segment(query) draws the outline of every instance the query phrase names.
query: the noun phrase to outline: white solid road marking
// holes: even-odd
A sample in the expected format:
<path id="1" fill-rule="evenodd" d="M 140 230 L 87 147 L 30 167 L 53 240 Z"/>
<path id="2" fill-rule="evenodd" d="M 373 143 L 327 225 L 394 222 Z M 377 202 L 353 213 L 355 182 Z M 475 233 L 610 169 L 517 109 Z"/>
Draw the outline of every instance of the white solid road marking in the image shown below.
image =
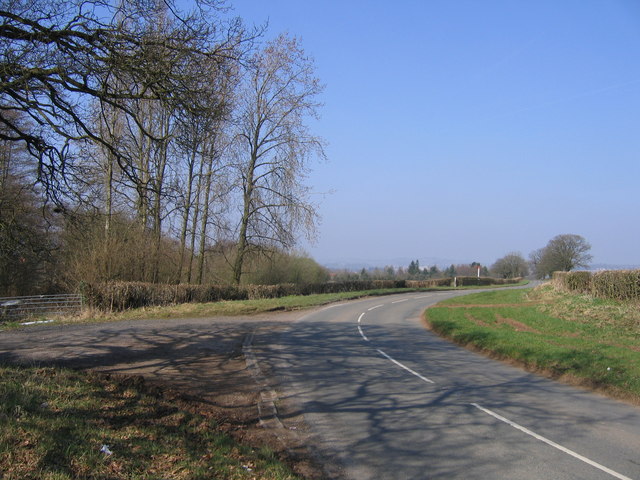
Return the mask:
<path id="1" fill-rule="evenodd" d="M 383 351 L 379 349 L 377 349 L 378 352 L 386 358 L 398 366 L 406 370 L 417 377 L 425 382 L 434 384 L 435 382 L 421 375 L 410 368 L 399 362 L 387 354 Z"/>
<path id="2" fill-rule="evenodd" d="M 471 403 L 471 405 L 484 412 L 522 432 L 535 438 L 551 446 L 600 470 L 608 474 L 621 480 L 633 480 L 628 477 L 612 470 L 575 452 L 544 437 L 498 414 L 475 403 Z"/>

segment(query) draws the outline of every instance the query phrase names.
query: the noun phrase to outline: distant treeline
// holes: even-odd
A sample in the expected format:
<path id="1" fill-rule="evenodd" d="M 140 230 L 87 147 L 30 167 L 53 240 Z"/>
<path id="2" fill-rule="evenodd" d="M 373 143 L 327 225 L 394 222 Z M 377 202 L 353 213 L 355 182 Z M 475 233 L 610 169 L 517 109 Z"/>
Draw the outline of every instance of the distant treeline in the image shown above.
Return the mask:
<path id="1" fill-rule="evenodd" d="M 383 267 L 363 268 L 358 272 L 346 269 L 332 271 L 332 280 L 339 281 L 368 280 L 419 280 L 450 279 L 457 276 L 477 277 L 479 267 L 481 277 L 489 277 L 490 273 L 487 267 L 475 262 L 468 264 L 452 264 L 448 267 L 441 269 L 435 265 L 428 267 L 421 267 L 419 261 L 416 260 L 409 263 L 408 267 L 396 267 L 388 265 Z"/>

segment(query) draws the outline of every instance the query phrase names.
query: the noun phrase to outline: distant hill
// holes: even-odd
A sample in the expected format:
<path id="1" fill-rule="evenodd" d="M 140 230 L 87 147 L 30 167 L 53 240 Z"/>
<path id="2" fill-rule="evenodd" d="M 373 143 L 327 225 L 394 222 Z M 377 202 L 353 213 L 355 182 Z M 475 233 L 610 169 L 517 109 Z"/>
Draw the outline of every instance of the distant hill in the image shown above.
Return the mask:
<path id="1" fill-rule="evenodd" d="M 392 266 L 395 268 L 402 267 L 406 269 L 412 261 L 416 261 L 416 258 L 402 257 L 379 259 L 345 259 L 328 262 L 320 262 L 323 266 L 332 270 L 345 270 L 358 272 L 364 268 L 365 270 L 377 268 L 383 268 L 387 266 Z M 434 257 L 429 257 L 423 258 L 417 257 L 421 268 L 428 267 L 435 265 L 441 268 L 445 268 L 453 264 L 464 264 L 472 262 L 462 262 L 453 260 Z"/>
<path id="2" fill-rule="evenodd" d="M 599 264 L 593 264 L 589 266 L 589 270 L 593 271 L 598 270 L 631 270 L 640 269 L 640 265 L 633 265 Z"/>

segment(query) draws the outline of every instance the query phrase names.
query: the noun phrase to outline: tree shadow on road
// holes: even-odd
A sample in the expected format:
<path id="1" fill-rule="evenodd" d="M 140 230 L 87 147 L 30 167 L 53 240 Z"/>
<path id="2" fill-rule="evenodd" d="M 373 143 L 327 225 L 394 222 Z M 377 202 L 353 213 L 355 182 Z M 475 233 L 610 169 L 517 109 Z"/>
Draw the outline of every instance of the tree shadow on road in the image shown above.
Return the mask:
<path id="1" fill-rule="evenodd" d="M 583 435 L 591 435 L 603 418 L 621 426 L 640 419 L 630 406 L 627 410 L 604 398 L 600 399 L 609 408 L 606 414 L 595 416 L 590 414 L 591 393 L 561 385 L 459 348 L 430 334 L 412 338 L 411 349 L 406 346 L 407 332 L 371 325 L 366 326 L 367 342 L 358 333 L 354 323 L 299 322 L 284 334 L 256 339 L 254 349 L 262 363 L 267 363 L 277 379 L 281 399 L 280 412 L 283 422 L 302 414 L 311 426 L 314 443 L 325 460 L 343 465 L 353 478 L 552 478 L 556 464 L 566 466 L 566 457 L 559 462 L 554 461 L 566 455 L 479 410 L 474 403 L 525 423 L 530 430 L 550 435 L 559 443 L 580 449 Z M 577 460 L 569 459 L 569 469 L 583 478 L 601 478 L 602 472 Z M 413 370 L 435 382 L 427 383 L 380 355 L 379 348 Z M 634 446 L 628 452 L 632 459 Z"/>

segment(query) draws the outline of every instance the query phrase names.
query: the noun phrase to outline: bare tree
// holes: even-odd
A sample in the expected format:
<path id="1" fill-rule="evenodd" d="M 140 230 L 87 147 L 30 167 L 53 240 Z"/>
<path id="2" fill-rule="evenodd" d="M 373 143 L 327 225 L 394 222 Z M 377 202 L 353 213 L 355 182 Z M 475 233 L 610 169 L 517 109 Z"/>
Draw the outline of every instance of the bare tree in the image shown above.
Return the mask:
<path id="1" fill-rule="evenodd" d="M 198 215 L 196 197 L 197 189 L 195 188 L 197 173 L 196 169 L 198 152 L 200 148 L 200 140 L 201 134 L 200 123 L 197 117 L 188 116 L 180 120 L 180 128 L 184 130 L 184 134 L 179 136 L 178 144 L 184 156 L 183 166 L 184 172 L 182 179 L 182 186 L 183 192 L 179 202 L 179 208 L 181 212 L 179 240 L 180 242 L 180 261 L 177 274 L 178 281 L 182 281 L 182 273 L 184 268 L 187 255 L 187 239 L 190 221 L 195 213 L 196 219 Z M 187 282 L 190 283 L 191 279 L 191 268 L 192 260 L 188 264 Z M 194 238 L 195 232 L 192 232 L 191 238 Z M 193 244 L 190 250 L 193 251 Z"/>
<path id="2" fill-rule="evenodd" d="M 544 279 L 547 275 L 544 271 L 542 260 L 543 258 L 544 248 L 540 248 L 533 251 L 529 254 L 529 264 L 531 271 L 537 279 Z"/>
<path id="3" fill-rule="evenodd" d="M 239 101 L 239 131 L 236 137 L 236 170 L 241 194 L 240 213 L 233 273 L 235 283 L 240 284 L 246 254 L 252 249 L 279 246 L 288 250 L 295 244 L 297 232 L 301 229 L 311 235 L 318 216 L 309 200 L 308 189 L 303 183 L 310 159 L 315 155 L 324 157 L 321 139 L 311 134 L 305 121 L 317 116 L 319 105 L 317 98 L 324 88 L 315 76 L 313 63 L 304 53 L 296 39 L 281 34 L 256 55 L 249 67 Z"/>
<path id="4" fill-rule="evenodd" d="M 65 211 L 66 242 L 88 254 L 74 264 L 65 252 L 63 260 L 96 281 L 133 278 L 150 281 L 200 281 L 213 276 L 204 267 L 220 261 L 211 250 L 217 248 L 233 259 L 219 277 L 240 282 L 248 251 L 288 253 L 302 231 L 312 237 L 317 216 L 304 181 L 309 162 L 316 155 L 324 157 L 321 139 L 310 134 L 307 124 L 320 106 L 316 99 L 322 90 L 313 67 L 296 40 L 281 35 L 250 59 L 254 40 L 262 30 L 245 31 L 240 20 L 222 21 L 219 10 L 222 0 L 193 0 L 198 7 L 190 12 L 181 11 L 179 0 L 5 0 L 0 10 L 0 142 L 7 153 L 18 147 L 44 190 Z M 24 204 L 37 210 L 46 199 L 36 190 L 37 195 L 26 198 Z M 122 249 L 133 244 L 143 246 L 124 261 Z M 4 169 L 0 169 L 2 188 L 15 184 Z"/>
<path id="5" fill-rule="evenodd" d="M 188 80 L 198 73 L 198 67 L 239 58 L 250 43 L 252 35 L 247 35 L 238 20 L 224 26 L 216 20 L 215 12 L 198 9 L 189 14 L 182 14 L 173 0 L 161 0 L 167 6 L 166 11 L 175 21 L 166 23 L 161 36 L 148 20 L 149 0 L 135 0 L 111 2 L 100 0 L 6 0 L 0 12 L 0 126 L 0 139 L 22 143 L 37 161 L 39 178 L 50 194 L 57 197 L 64 192 L 64 184 L 73 174 L 73 160 L 77 143 L 88 141 L 95 142 L 111 153 L 122 171 L 136 183 L 141 173 L 121 145 L 102 135 L 98 123 L 94 122 L 89 108 L 92 103 L 115 110 L 144 137 L 150 140 L 162 140 L 141 118 L 138 110 L 132 107 L 140 102 L 158 101 L 172 110 L 178 106 L 188 108 L 196 91 Z M 15 112 L 22 112 L 32 120 L 28 125 L 14 122 Z"/>
<path id="6" fill-rule="evenodd" d="M 491 267 L 490 270 L 494 275 L 497 275 L 503 278 L 514 278 L 527 276 L 529 273 L 527 262 L 519 252 L 512 252 L 497 260 Z"/>
<path id="7" fill-rule="evenodd" d="M 569 271 L 579 268 L 586 268 L 593 257 L 588 253 L 592 247 L 582 236 L 574 234 L 562 234 L 552 238 L 544 248 L 534 251 L 530 256 L 531 262 L 535 269 L 536 278 L 545 278 L 551 275 L 555 271 Z"/>
<path id="8" fill-rule="evenodd" d="M 215 77 L 226 75 L 247 54 L 258 31 L 246 32 L 239 20 L 222 21 L 217 13 L 222 1 L 195 0 L 197 8 L 188 13 L 180 9 L 176 0 L 6 0 L 0 9 L 0 140 L 19 145 L 30 154 L 38 180 L 43 184 L 48 195 L 67 209 L 77 208 L 79 200 L 92 200 L 91 210 L 104 212 L 104 277 L 110 278 L 111 221 L 115 211 L 116 196 L 128 199 L 125 210 L 137 212 L 137 238 L 151 238 L 151 255 L 141 252 L 143 279 L 159 281 L 161 245 L 179 196 L 174 188 L 180 184 L 176 177 L 182 172 L 175 142 L 177 119 L 181 116 L 211 115 L 218 108 L 212 91 L 219 84 Z M 17 122 L 18 115 L 29 118 L 30 122 Z"/>
<path id="9" fill-rule="evenodd" d="M 190 284 L 194 278 L 193 271 L 197 253 L 197 272 L 195 276 L 197 283 L 203 283 L 205 252 L 211 226 L 216 225 L 221 213 L 214 209 L 214 204 L 222 206 L 229 192 L 229 187 L 225 174 L 227 166 L 223 160 L 223 153 L 225 149 L 224 132 L 225 123 L 228 122 L 225 104 L 219 104 L 216 112 L 212 110 L 210 116 L 200 115 L 186 118 L 181 126 L 185 131 L 181 138 L 182 148 L 186 156 L 183 166 L 185 171 L 182 180 L 183 189 L 180 208 L 181 212 L 180 243 L 181 258 L 179 269 L 179 279 L 186 265 L 186 279 Z M 187 253 L 187 240 L 189 240 L 189 250 Z"/>

